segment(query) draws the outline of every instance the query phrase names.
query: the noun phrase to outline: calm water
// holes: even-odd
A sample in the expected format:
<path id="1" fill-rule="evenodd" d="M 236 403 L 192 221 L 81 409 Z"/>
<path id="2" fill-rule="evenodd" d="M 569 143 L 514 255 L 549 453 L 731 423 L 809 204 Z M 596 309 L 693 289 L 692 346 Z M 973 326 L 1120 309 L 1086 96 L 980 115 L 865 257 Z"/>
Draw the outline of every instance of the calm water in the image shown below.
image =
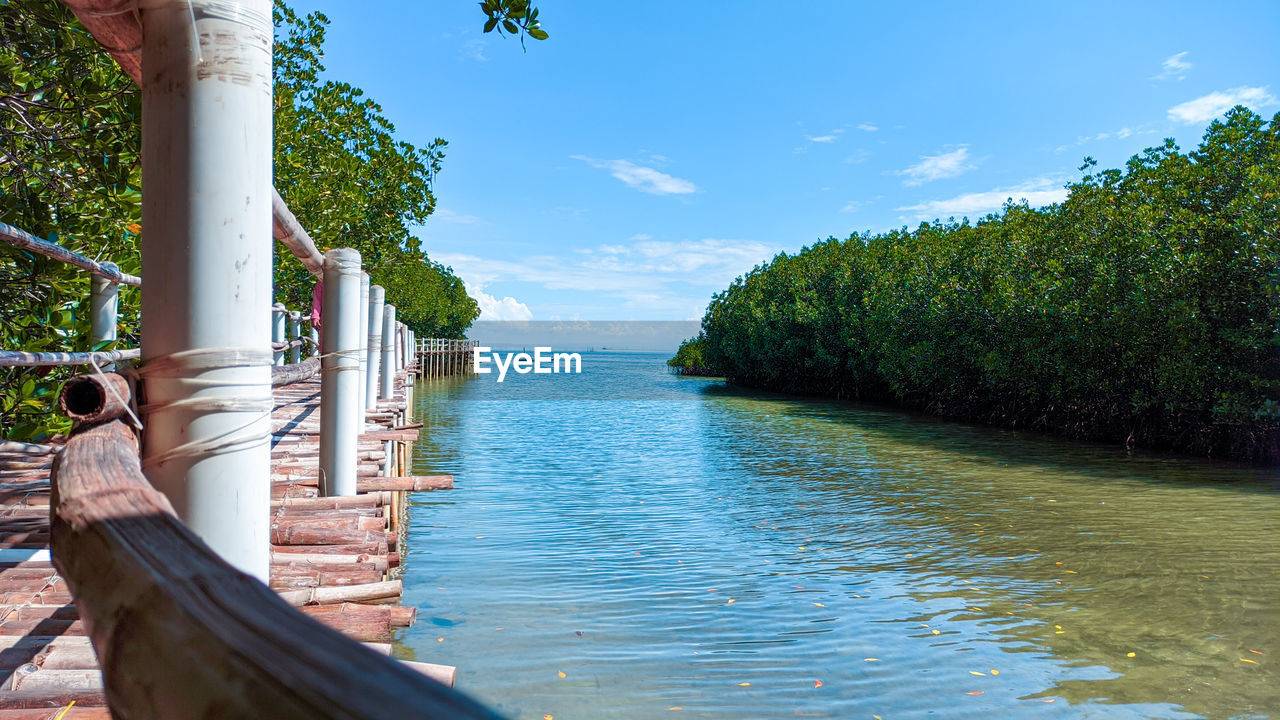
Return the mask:
<path id="1" fill-rule="evenodd" d="M 456 491 L 418 495 L 412 508 L 404 603 L 420 607 L 419 622 L 403 633 L 397 655 L 459 666 L 458 686 L 514 718 L 723 718 L 1280 717 L 1280 486 L 1277 472 L 1179 459 L 1140 457 L 1038 437 L 942 422 L 881 409 L 733 390 L 717 382 L 668 376 L 661 356 L 589 354 L 582 375 L 494 376 L 420 384 L 417 410 L 426 427 L 415 451 L 416 471 L 455 473 Z"/>

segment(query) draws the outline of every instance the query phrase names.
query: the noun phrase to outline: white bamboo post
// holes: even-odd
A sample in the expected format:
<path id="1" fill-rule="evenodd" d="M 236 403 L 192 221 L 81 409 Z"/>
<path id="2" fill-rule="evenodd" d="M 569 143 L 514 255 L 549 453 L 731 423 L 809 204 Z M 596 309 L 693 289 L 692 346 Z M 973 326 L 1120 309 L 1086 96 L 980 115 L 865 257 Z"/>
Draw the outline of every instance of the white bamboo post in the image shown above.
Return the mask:
<path id="1" fill-rule="evenodd" d="M 291 312 L 289 316 L 290 324 L 290 340 L 296 343 L 290 350 L 290 357 L 289 362 L 295 364 L 301 362 L 301 342 L 302 337 L 301 324 L 301 315 L 297 312 Z"/>
<path id="2" fill-rule="evenodd" d="M 365 409 L 376 410 L 380 384 L 380 371 L 382 360 L 382 335 L 385 294 L 384 288 L 374 284 L 370 289 L 369 303 L 367 310 L 368 319 L 367 350 L 368 365 L 366 382 Z"/>
<path id="3" fill-rule="evenodd" d="M 371 290 L 369 273 L 361 271 L 359 326 L 359 371 L 357 417 L 357 427 L 363 431 L 366 417 L 368 382 L 370 354 L 368 349 L 369 315 L 368 309 Z"/>
<path id="4" fill-rule="evenodd" d="M 142 356 L 146 399 L 142 467 L 152 485 L 167 495 L 180 518 L 229 563 L 266 582 L 268 576 L 270 479 L 272 244 L 272 5 L 270 0 L 194 0 L 188 2 L 153 2 L 142 11 L 142 172 L 147 191 L 143 197 L 142 274 L 153 279 L 142 287 Z"/>
<path id="5" fill-rule="evenodd" d="M 323 353 L 321 362 L 320 491 L 324 496 L 354 496 L 356 492 L 357 446 L 358 435 L 357 414 L 359 371 L 360 324 L 361 260 L 359 252 L 350 248 L 338 248 L 327 251 L 324 272 L 324 292 L 322 312 Z"/>
<path id="6" fill-rule="evenodd" d="M 308 320 L 308 324 L 310 327 L 310 335 L 312 342 L 312 357 L 320 355 L 320 338 L 318 329 Z"/>
<path id="7" fill-rule="evenodd" d="M 90 324 L 89 351 L 95 351 L 104 343 L 117 340 L 117 328 L 119 284 L 97 275 L 91 275 L 90 308 Z M 119 270 L 115 264 L 103 261 L 103 266 L 113 270 Z M 114 364 L 102 367 L 105 370 L 113 369 Z"/>
<path id="8" fill-rule="evenodd" d="M 272 306 L 272 341 L 275 345 L 286 341 L 286 323 L 288 311 L 283 304 L 277 303 Z M 273 363 L 278 366 L 285 365 L 286 350 L 280 349 L 273 352 Z"/>
<path id="9" fill-rule="evenodd" d="M 379 399 L 393 399 L 394 391 L 395 363 L 394 341 L 396 322 L 396 309 L 394 305 L 386 304 L 383 313 L 383 326 L 381 350 L 382 354 L 381 365 L 381 379 L 379 391 Z"/>

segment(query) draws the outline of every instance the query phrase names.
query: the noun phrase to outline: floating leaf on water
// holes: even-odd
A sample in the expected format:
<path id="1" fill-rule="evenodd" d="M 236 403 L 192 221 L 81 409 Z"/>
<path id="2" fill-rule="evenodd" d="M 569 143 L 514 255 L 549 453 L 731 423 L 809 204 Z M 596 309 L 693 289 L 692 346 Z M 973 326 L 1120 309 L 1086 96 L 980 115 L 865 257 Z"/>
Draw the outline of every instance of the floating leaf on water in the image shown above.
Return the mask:
<path id="1" fill-rule="evenodd" d="M 672 706 L 667 709 L 670 711 L 679 711 L 683 710 L 683 706 Z"/>
<path id="2" fill-rule="evenodd" d="M 1042 700 L 1043 703 L 1051 703 L 1055 702 L 1056 698 L 1047 698 Z"/>
<path id="3" fill-rule="evenodd" d="M 992 676 L 996 676 L 1000 674 L 1000 671 L 996 669 L 992 669 L 991 668 L 990 673 Z"/>
<path id="4" fill-rule="evenodd" d="M 543 714 L 543 720 L 554 720 L 554 716 L 550 714 Z"/>
<path id="5" fill-rule="evenodd" d="M 566 673 L 562 671 L 557 671 L 557 676 L 562 679 L 566 678 L 567 674 Z"/>
<path id="6" fill-rule="evenodd" d="M 1055 634 L 1065 634 L 1065 631 L 1063 630 L 1059 630 L 1055 631 Z"/>
<path id="7" fill-rule="evenodd" d="M 749 682 L 744 682 L 737 684 L 741 687 L 747 687 L 751 685 L 751 683 Z"/>
<path id="8" fill-rule="evenodd" d="M 1251 659 L 1241 658 L 1240 657 L 1240 661 L 1246 663 L 1257 665 L 1257 661 Z"/>
<path id="9" fill-rule="evenodd" d="M 865 663 L 866 662 L 878 662 L 880 658 L 867 657 L 869 658 L 864 658 Z"/>
<path id="10" fill-rule="evenodd" d="M 814 687 L 817 688 L 821 688 L 824 684 L 822 680 L 815 680 L 814 683 Z"/>
<path id="11" fill-rule="evenodd" d="M 806 548 L 806 546 L 799 546 L 798 549 L 801 550 L 805 550 Z"/>
<path id="12" fill-rule="evenodd" d="M 984 677 L 988 676 L 984 673 L 979 671 L 969 671 L 969 674 L 976 676 L 980 676 Z"/>
<path id="13" fill-rule="evenodd" d="M 437 642 L 444 642 L 444 637 L 438 637 L 436 638 Z"/>
<path id="14" fill-rule="evenodd" d="M 1136 653 L 1134 652 L 1128 652 L 1125 657 L 1132 658 L 1136 657 Z"/>
<path id="15" fill-rule="evenodd" d="M 818 602 L 814 602 L 813 605 L 817 607 L 825 607 L 825 604 Z"/>
<path id="16" fill-rule="evenodd" d="M 734 598 L 730 598 L 727 602 L 726 604 L 728 605 L 732 604 L 736 601 Z"/>
<path id="17" fill-rule="evenodd" d="M 984 694 L 984 691 L 971 691 L 966 693 L 967 695 L 974 696 L 980 695 Z"/>
<path id="18" fill-rule="evenodd" d="M 1258 655 L 1263 655 L 1264 653 L 1260 651 L 1252 649 L 1250 649 L 1249 652 Z"/>
<path id="19" fill-rule="evenodd" d="M 932 632 L 933 635 L 940 635 L 940 631 L 936 629 L 933 629 Z"/>
<path id="20" fill-rule="evenodd" d="M 1065 573 L 1072 574 L 1078 574 L 1078 572 L 1073 570 L 1064 570 Z"/>

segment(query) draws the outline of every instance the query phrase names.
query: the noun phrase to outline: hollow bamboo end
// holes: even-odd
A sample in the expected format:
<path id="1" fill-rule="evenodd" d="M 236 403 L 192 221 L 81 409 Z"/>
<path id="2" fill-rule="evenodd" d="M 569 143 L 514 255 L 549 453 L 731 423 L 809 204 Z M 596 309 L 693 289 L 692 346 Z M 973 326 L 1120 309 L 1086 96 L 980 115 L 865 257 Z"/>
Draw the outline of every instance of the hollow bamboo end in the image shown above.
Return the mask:
<path id="1" fill-rule="evenodd" d="M 84 375 L 69 379 L 64 385 L 59 398 L 59 405 L 63 412 L 74 421 L 85 423 L 114 419 L 125 414 L 130 397 L 130 389 L 126 380 L 120 375 L 113 373 Z"/>

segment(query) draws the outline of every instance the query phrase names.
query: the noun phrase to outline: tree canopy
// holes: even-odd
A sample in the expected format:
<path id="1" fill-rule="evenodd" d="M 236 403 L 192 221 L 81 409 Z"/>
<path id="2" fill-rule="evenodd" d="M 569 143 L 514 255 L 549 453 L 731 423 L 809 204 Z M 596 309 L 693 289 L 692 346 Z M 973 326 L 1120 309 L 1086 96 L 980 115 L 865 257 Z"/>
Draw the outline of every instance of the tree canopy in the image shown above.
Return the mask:
<path id="1" fill-rule="evenodd" d="M 1055 431 L 1074 437 L 1246 458 L 1280 456 L 1280 114 L 1270 122 L 1240 106 L 1209 126 L 1198 149 L 1184 153 L 1170 140 L 1132 158 L 1124 169 L 1100 170 L 1089 160 L 1063 203 L 1039 209 L 1016 203 L 978 221 L 922 223 L 917 229 L 832 238 L 757 267 L 711 300 L 699 345 L 711 370 L 741 384 L 785 391 L 885 400 L 943 415 L 1011 426 Z"/>
<path id="2" fill-rule="evenodd" d="M 296 216 L 320 246 L 358 248 L 375 283 L 383 284 L 401 319 L 421 337 L 461 337 L 479 311 L 452 270 L 432 261 L 409 229 L 425 222 L 436 207 L 431 185 L 442 164 L 446 142 L 438 138 L 419 145 L 400 139 L 379 105 L 351 84 L 322 78 L 322 46 L 327 18 L 318 13 L 302 16 L 275 0 L 275 184 Z M 139 273 L 141 232 L 140 90 L 58 0 L 0 0 L 0 220 L 93 258 L 115 262 L 126 272 Z M 78 351 L 87 349 L 89 274 L 0 243 L 0 341 L 5 350 Z M 54 398 L 67 369 L 0 368 L 0 436 L 33 439 L 69 428 L 66 419 L 54 413 Z M 546 39 L 529 0 L 487 0 L 480 4 L 487 30 Z M 293 309 L 309 308 L 314 279 L 289 252 L 276 252 L 274 270 L 276 298 Z M 139 292 L 122 287 L 118 346 L 138 346 Z"/>

